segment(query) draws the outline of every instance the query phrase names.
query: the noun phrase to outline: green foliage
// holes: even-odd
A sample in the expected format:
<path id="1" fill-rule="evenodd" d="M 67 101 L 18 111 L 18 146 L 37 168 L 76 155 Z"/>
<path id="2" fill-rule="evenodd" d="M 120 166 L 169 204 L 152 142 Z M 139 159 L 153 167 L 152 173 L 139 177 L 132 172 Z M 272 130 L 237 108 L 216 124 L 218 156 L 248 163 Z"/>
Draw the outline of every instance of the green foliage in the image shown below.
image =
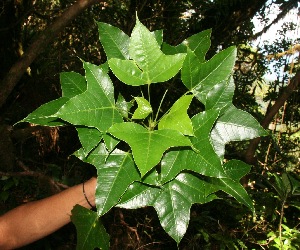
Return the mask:
<path id="1" fill-rule="evenodd" d="M 104 249 L 109 249 L 109 236 L 106 232 L 99 218 L 96 213 L 80 206 L 76 205 L 72 211 L 71 220 L 75 225 L 77 229 L 77 249 L 93 249 L 97 248 Z"/>
<path id="2" fill-rule="evenodd" d="M 217 191 L 223 191 L 254 212 L 254 207 L 251 199 L 239 181 L 250 170 L 250 166 L 238 160 L 231 160 L 223 163 L 225 145 L 231 141 L 240 141 L 266 135 L 265 131 L 251 115 L 234 107 L 232 101 L 234 86 L 232 82 L 232 69 L 235 63 L 236 51 L 235 47 L 231 47 L 218 53 L 208 61 L 204 59 L 210 43 L 210 31 L 205 31 L 188 38 L 176 48 L 162 43 L 162 31 L 150 32 L 138 19 L 130 37 L 115 27 L 102 23 L 98 23 L 101 42 L 107 55 L 110 70 L 120 81 L 128 85 L 140 88 L 145 85 L 148 91 L 140 96 L 134 96 L 132 100 L 126 100 L 120 94 L 116 100 L 114 86 L 107 72 L 106 64 L 99 66 L 83 61 L 85 76 L 72 72 L 63 74 L 61 78 L 63 96 L 55 101 L 45 104 L 21 121 L 44 125 L 56 125 L 72 124 L 77 130 L 82 146 L 75 154 L 80 159 L 95 166 L 97 170 L 98 178 L 96 190 L 96 198 L 97 214 L 77 207 L 74 208 L 72 218 L 78 230 L 78 249 L 91 249 L 96 246 L 108 250 L 108 239 L 99 218 L 115 206 L 132 209 L 148 206 L 153 206 L 165 231 L 179 244 L 186 232 L 190 219 L 190 208 L 194 203 L 204 204 L 218 198 Z M 160 108 L 154 110 L 150 87 L 157 87 L 172 78 L 178 77 L 179 73 L 186 91 L 171 107 L 166 113 L 160 114 Z M 201 102 L 205 107 L 205 111 L 199 113 L 190 118 L 189 109 L 191 101 Z M 120 140 L 126 142 L 126 146 L 121 145 Z M 164 54 L 164 48 L 170 52 Z M 135 101 L 138 106 L 131 106 Z M 161 99 L 159 106 L 163 103 Z"/>
<path id="3" fill-rule="evenodd" d="M 273 249 L 288 250 L 295 250 L 299 249 L 300 245 L 300 231 L 295 228 L 290 228 L 287 226 L 283 224 L 281 224 L 283 230 L 279 235 L 279 232 L 270 232 L 267 234 L 270 247 Z"/>

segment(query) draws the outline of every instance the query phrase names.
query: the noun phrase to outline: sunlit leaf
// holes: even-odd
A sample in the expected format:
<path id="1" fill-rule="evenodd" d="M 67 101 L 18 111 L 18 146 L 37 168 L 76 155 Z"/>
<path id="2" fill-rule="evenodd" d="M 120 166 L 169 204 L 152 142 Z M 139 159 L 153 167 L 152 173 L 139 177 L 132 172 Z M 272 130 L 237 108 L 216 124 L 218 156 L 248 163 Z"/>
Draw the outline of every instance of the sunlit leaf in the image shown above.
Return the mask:
<path id="1" fill-rule="evenodd" d="M 267 135 L 267 133 L 260 125 L 257 120 L 253 118 L 250 114 L 246 112 L 236 108 L 232 104 L 225 112 L 217 121 L 211 133 L 211 140 L 215 151 L 219 156 L 219 157 L 223 158 L 225 151 L 225 145 L 231 141 L 239 141 L 252 139 L 258 137 Z"/>
<path id="2" fill-rule="evenodd" d="M 182 68 L 181 74 L 181 78 L 185 86 L 201 101 L 202 98 L 201 93 L 204 89 L 211 88 L 215 85 L 223 81 L 226 81 L 232 72 L 236 57 L 236 47 L 230 47 L 222 51 L 217 54 L 208 61 L 203 63 L 196 57 L 195 53 L 188 49 L 188 52 Z"/>
<path id="3" fill-rule="evenodd" d="M 205 110 L 212 109 L 218 109 L 223 113 L 226 109 L 232 105 L 232 99 L 234 94 L 235 86 L 234 82 L 233 77 L 229 77 L 229 79 L 227 79 L 211 87 L 212 86 L 205 86 L 201 92 L 197 94 L 198 99 L 205 105 Z"/>
<path id="4" fill-rule="evenodd" d="M 181 68 L 186 54 L 167 55 L 163 54 L 157 41 L 156 38 L 137 18 L 135 26 L 130 37 L 129 52 L 130 58 L 133 60 L 123 60 L 116 58 L 109 59 L 109 65 L 115 75 L 123 82 L 129 85 L 141 85 L 166 81 L 176 75 Z"/>
<path id="5" fill-rule="evenodd" d="M 149 102 L 143 97 L 136 97 L 133 99 L 135 99 L 138 105 L 138 107 L 135 111 L 132 117 L 132 119 L 145 119 L 149 114 L 153 112 L 152 108 Z"/>
<path id="6" fill-rule="evenodd" d="M 82 125 L 97 128 L 100 132 L 104 132 L 113 124 L 117 122 L 122 122 L 122 118 L 120 114 L 117 110 L 115 106 L 114 97 L 114 90 L 113 85 L 108 75 L 103 72 L 98 66 L 88 63 L 84 63 L 84 67 L 86 72 L 85 76 L 87 81 L 87 91 L 70 99 L 66 104 L 61 107 L 57 114 L 60 118 L 72 124 L 77 125 Z"/>
<path id="7" fill-rule="evenodd" d="M 143 176 L 141 180 L 143 183 L 155 186 L 160 186 L 164 183 L 161 182 L 161 177 L 159 169 L 160 169 L 159 167 L 155 167 L 153 168 Z"/>
<path id="8" fill-rule="evenodd" d="M 205 56 L 210 47 L 211 43 L 211 39 L 210 38 L 212 30 L 210 29 L 208 29 L 201 32 L 195 34 L 184 40 L 183 43 L 184 44 L 192 51 L 194 52 L 194 53 L 200 61 L 200 62 L 204 62 L 205 60 Z"/>
<path id="9" fill-rule="evenodd" d="M 192 100 L 193 96 L 191 95 L 184 95 L 174 103 L 170 110 L 160 121 L 158 125 L 158 129 L 173 129 L 178 131 L 182 133 L 183 134 L 192 136 L 194 134 L 193 129 L 192 123 L 187 113 L 187 110 Z"/>
<path id="10" fill-rule="evenodd" d="M 163 30 L 156 30 L 152 32 L 151 32 L 154 36 L 159 46 L 161 46 L 163 42 Z"/>
<path id="11" fill-rule="evenodd" d="M 144 185 L 140 183 L 133 183 L 129 188 L 122 198 L 120 203 L 118 206 L 125 208 L 132 209 L 147 206 L 153 206 L 157 212 L 161 224 L 165 231 L 178 243 L 179 243 L 186 232 L 190 218 L 190 209 L 193 203 L 206 203 L 211 201 L 217 197 L 211 193 L 217 191 L 217 187 L 192 175 L 186 173 L 182 173 L 175 178 L 174 180 L 163 185 L 161 189 Z"/>
<path id="12" fill-rule="evenodd" d="M 143 176 L 149 171 L 156 165 L 158 164 L 164 152 L 171 147 L 180 146 L 191 146 L 190 140 L 179 132 L 175 130 L 156 130 L 152 131 L 147 129 L 140 125 L 135 123 L 126 122 L 124 123 L 115 124 L 107 131 L 119 139 L 124 141 L 128 143 L 131 148 L 134 159 L 140 171 L 142 176 Z"/>
<path id="13" fill-rule="evenodd" d="M 162 45 L 162 52 L 166 54 L 167 55 L 172 55 L 180 53 L 186 53 L 187 51 L 187 47 L 182 43 L 176 46 L 173 46 L 168 44 L 164 42 Z"/>
<path id="14" fill-rule="evenodd" d="M 93 249 L 98 248 L 104 250 L 109 250 L 109 243 L 110 239 L 101 221 L 96 212 L 91 211 L 79 205 L 75 205 L 72 210 L 71 221 L 75 224 L 77 231 L 77 243 L 76 250 L 82 250 Z"/>
<path id="15" fill-rule="evenodd" d="M 231 160 L 227 162 L 226 162 L 223 167 L 228 177 L 224 178 L 211 178 L 212 183 L 218 187 L 223 191 L 235 198 L 236 200 L 251 209 L 252 212 L 254 212 L 254 208 L 253 203 L 251 199 L 244 188 L 239 182 L 241 178 L 247 174 L 250 170 L 251 166 L 241 161 L 237 160 Z"/>

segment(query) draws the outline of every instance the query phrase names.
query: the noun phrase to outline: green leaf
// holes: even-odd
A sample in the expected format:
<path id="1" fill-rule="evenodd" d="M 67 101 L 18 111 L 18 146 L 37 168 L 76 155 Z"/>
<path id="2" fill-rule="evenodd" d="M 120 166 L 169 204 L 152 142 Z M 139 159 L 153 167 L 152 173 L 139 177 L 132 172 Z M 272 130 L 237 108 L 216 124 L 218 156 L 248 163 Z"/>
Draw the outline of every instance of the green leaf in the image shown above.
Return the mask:
<path id="1" fill-rule="evenodd" d="M 124 33 L 123 31 L 118 28 L 106 23 L 101 22 L 97 22 L 98 26 L 99 38 L 108 59 L 113 58 L 125 59 L 129 59 L 129 55 L 128 51 L 129 45 L 129 36 Z"/>
<path id="2" fill-rule="evenodd" d="M 291 194 L 294 194 L 300 187 L 300 181 L 292 176 L 290 173 L 285 173 L 286 177 L 290 183 L 291 187 Z"/>
<path id="3" fill-rule="evenodd" d="M 176 46 L 173 46 L 168 44 L 164 42 L 162 45 L 162 49 L 161 47 L 163 53 L 167 55 L 172 55 L 180 53 L 186 53 L 187 51 L 187 47 L 182 43 Z"/>
<path id="4" fill-rule="evenodd" d="M 217 54 L 208 61 L 204 63 L 201 62 L 192 51 L 188 49 L 186 59 L 183 64 L 181 74 L 181 78 L 185 86 L 201 101 L 202 96 L 201 92 L 207 88 L 211 89 L 214 85 L 227 80 L 232 72 L 233 67 L 235 63 L 236 55 L 236 47 L 230 47 L 222 51 Z"/>
<path id="5" fill-rule="evenodd" d="M 229 178 L 212 178 L 212 184 L 213 184 L 219 187 L 220 189 L 221 190 L 235 198 L 237 201 L 245 205 L 249 208 L 250 208 L 253 213 L 255 209 L 254 208 L 253 203 L 246 191 L 241 184 L 237 181 L 233 180 Z"/>
<path id="6" fill-rule="evenodd" d="M 71 98 L 84 92 L 87 88 L 87 84 L 84 76 L 80 75 L 79 73 L 73 72 L 62 72 L 60 75 L 60 80 L 62 91 L 62 96 L 64 97 Z"/>
<path id="7" fill-rule="evenodd" d="M 217 84 L 216 84 L 210 88 L 210 86 L 204 87 L 203 86 L 203 90 L 201 93 L 197 94 L 198 99 L 205 105 L 205 110 L 212 109 L 220 109 L 222 114 L 226 109 L 232 105 L 232 99 L 234 94 L 235 86 L 234 82 L 233 77 L 229 77 L 229 79 L 227 79 Z"/>
<path id="8" fill-rule="evenodd" d="M 122 122 L 122 118 L 115 106 L 114 99 L 114 92 L 113 85 L 109 77 L 98 66 L 84 62 L 84 66 L 86 73 L 85 75 L 88 86 L 85 92 L 72 98 L 57 112 L 57 116 L 66 121 L 74 125 L 81 125 L 97 128 L 101 132 L 105 132 L 113 123 Z"/>
<path id="9" fill-rule="evenodd" d="M 143 97 L 135 97 L 135 99 L 138 105 L 138 107 L 135 111 L 132 117 L 132 119 L 145 119 L 149 114 L 153 112 L 152 108 L 149 102 Z"/>
<path id="10" fill-rule="evenodd" d="M 191 136 L 194 134 L 193 129 L 192 123 L 187 113 L 187 110 L 192 100 L 193 96 L 191 95 L 184 95 L 174 103 L 170 110 L 160 121 L 158 125 L 158 130 L 165 129 L 173 129 L 178 131 L 185 135 L 189 135 Z"/>
<path id="11" fill-rule="evenodd" d="M 133 105 L 133 103 L 131 102 L 127 102 L 121 94 L 119 94 L 118 97 L 116 104 L 116 106 L 119 112 L 123 117 L 128 118 L 128 114 L 130 110 L 130 109 Z"/>
<path id="12" fill-rule="evenodd" d="M 134 183 L 131 185 L 123 196 L 118 206 L 125 208 L 132 209 L 147 206 L 153 206 L 157 212 L 161 224 L 165 231 L 179 244 L 187 229 L 190 218 L 190 209 L 192 204 L 197 203 L 203 204 L 211 201 L 217 197 L 211 194 L 218 189 L 213 185 L 198 178 L 190 174 L 182 173 L 175 178 L 174 180 L 163 185 L 161 189 L 147 186 L 140 183 Z"/>
<path id="13" fill-rule="evenodd" d="M 142 177 L 141 182 L 145 184 L 148 184 L 154 186 L 160 186 L 164 183 L 161 182 L 161 176 L 159 172 L 160 167 L 154 167 Z"/>
<path id="14" fill-rule="evenodd" d="M 120 141 L 109 134 L 107 133 L 105 134 L 103 134 L 103 140 L 105 143 L 106 149 L 111 152 L 116 146 L 119 142 Z"/>
<path id="15" fill-rule="evenodd" d="M 208 29 L 193 35 L 190 37 L 186 39 L 180 44 L 176 46 L 172 46 L 165 43 L 163 44 L 162 51 L 166 54 L 171 55 L 179 53 L 186 53 L 188 48 L 196 55 L 200 62 L 204 62 L 205 60 L 205 56 L 211 44 L 210 35 L 211 37 L 211 29 Z"/>
<path id="16" fill-rule="evenodd" d="M 159 46 L 161 46 L 163 42 L 163 30 L 156 30 L 152 32 L 151 32 L 154 36 Z"/>
<path id="17" fill-rule="evenodd" d="M 129 47 L 129 52 L 131 60 L 123 60 L 116 58 L 109 59 L 109 65 L 114 74 L 123 82 L 129 85 L 141 85 L 166 81 L 176 75 L 181 68 L 186 54 L 167 55 L 163 54 L 157 41 L 154 35 L 137 19 L 136 24 L 132 32 Z"/>
<path id="18" fill-rule="evenodd" d="M 77 243 L 76 250 L 85 250 L 99 248 L 103 250 L 109 250 L 109 236 L 107 233 L 96 212 L 91 211 L 79 205 L 75 205 L 72 210 L 71 221 L 75 224 L 77 231 Z"/>
<path id="19" fill-rule="evenodd" d="M 241 178 L 247 174 L 250 170 L 251 166 L 241 161 L 237 160 L 231 160 L 227 162 L 226 162 L 223 167 L 225 171 L 228 178 L 211 178 L 212 183 L 217 186 L 223 191 L 235 198 L 237 201 L 245 205 L 249 208 L 250 208 L 253 213 L 255 210 L 251 199 L 244 188 L 243 187 L 239 182 Z"/>
<path id="20" fill-rule="evenodd" d="M 236 181 L 238 181 L 250 171 L 251 167 L 251 166 L 242 161 L 233 159 L 225 163 L 223 167 L 228 177 Z"/>
<path id="21" fill-rule="evenodd" d="M 190 49 L 190 50 L 194 52 L 197 57 L 200 61 L 200 62 L 204 62 L 205 60 L 205 56 L 210 47 L 211 43 L 211 39 L 210 38 L 212 30 L 210 29 L 208 29 L 193 35 L 182 42 Z"/>
<path id="22" fill-rule="evenodd" d="M 136 86 L 144 85 L 145 84 L 149 84 L 144 74 L 139 68 L 133 60 L 122 60 L 114 58 L 113 58 L 108 61 L 109 65 L 109 66 L 118 79 L 125 83 L 129 85 Z"/>
<path id="23" fill-rule="evenodd" d="M 151 131 L 136 123 L 125 122 L 124 123 L 115 124 L 107 131 L 119 139 L 124 141 L 128 143 L 131 148 L 134 159 L 139 169 L 142 176 L 143 176 L 155 166 L 158 164 L 163 154 L 167 149 L 171 147 L 182 146 L 191 146 L 191 143 L 189 139 L 177 131 L 173 130 L 159 130 Z"/>
<path id="24" fill-rule="evenodd" d="M 215 126 L 212 130 L 211 135 L 211 140 L 215 151 L 219 156 L 219 157 L 223 158 L 225 151 L 225 146 L 228 142 L 233 141 L 239 141 L 252 139 L 258 137 L 267 135 L 267 133 L 260 125 L 257 120 L 248 113 L 237 108 L 231 105 L 225 112 L 217 121 Z"/>
<path id="25" fill-rule="evenodd" d="M 76 128 L 78 135 L 80 141 L 85 155 L 86 157 L 90 152 L 90 151 L 96 147 L 100 142 L 102 138 L 102 134 L 98 129 L 89 127 L 83 127 L 77 126 Z"/>
<path id="26" fill-rule="evenodd" d="M 278 176 L 277 174 L 269 173 L 270 176 L 273 177 L 272 182 L 269 182 L 273 187 L 276 191 L 281 201 L 287 200 L 286 199 L 288 195 L 288 191 L 287 187 L 284 182 L 282 176 Z"/>
<path id="27" fill-rule="evenodd" d="M 57 114 L 56 116 L 56 112 L 70 99 L 65 97 L 62 97 L 55 100 L 49 102 L 42 105 L 31 113 L 25 118 L 19 122 L 28 122 L 34 124 L 46 126 L 62 126 L 66 124 L 64 121 L 59 120 Z"/>
<path id="28" fill-rule="evenodd" d="M 89 154 L 89 155 L 84 161 L 89 163 L 93 165 L 97 168 L 97 175 L 96 200 L 95 199 L 98 215 L 100 216 L 108 212 L 112 207 L 116 205 L 120 198 L 126 190 L 130 184 L 141 179 L 138 171 L 130 154 L 117 149 L 110 153 L 108 152 L 103 144 L 99 144 L 99 146 Z"/>
<path id="29" fill-rule="evenodd" d="M 35 124 L 46 126 L 61 126 L 66 124 L 64 121 L 60 120 L 56 114 L 59 109 L 71 98 L 79 94 L 80 94 L 86 90 L 86 83 L 85 78 L 81 75 L 77 73 L 73 72 L 65 72 L 60 74 L 60 82 L 62 90 L 62 97 L 44 104 L 42 105 L 26 117 L 20 122 L 29 122 Z"/>
<path id="30" fill-rule="evenodd" d="M 195 150 L 182 149 L 177 151 L 171 151 L 166 154 L 163 158 L 161 162 L 161 177 L 163 183 L 167 182 L 171 180 L 175 177 L 183 170 L 191 170 L 195 172 L 199 173 L 203 175 L 215 177 L 227 177 L 222 166 L 219 158 L 216 154 L 210 142 L 210 132 L 218 116 L 218 110 L 210 110 L 198 114 L 192 118 L 192 123 L 195 131 L 195 136 L 191 137 L 191 141 Z"/>

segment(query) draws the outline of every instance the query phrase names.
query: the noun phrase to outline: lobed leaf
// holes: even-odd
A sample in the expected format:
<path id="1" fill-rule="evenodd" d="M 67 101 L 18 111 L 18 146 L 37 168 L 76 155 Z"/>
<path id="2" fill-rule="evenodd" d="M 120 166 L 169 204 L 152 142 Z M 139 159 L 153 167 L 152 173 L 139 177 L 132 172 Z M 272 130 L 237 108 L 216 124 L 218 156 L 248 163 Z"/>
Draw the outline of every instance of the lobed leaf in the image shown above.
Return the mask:
<path id="1" fill-rule="evenodd" d="M 225 192 L 233 197 L 239 202 L 250 208 L 253 213 L 255 209 L 254 208 L 253 203 L 243 186 L 237 181 L 235 181 L 229 178 L 213 178 L 212 180 L 212 184 L 216 185 L 221 190 Z"/>
<path id="2" fill-rule="evenodd" d="M 101 132 L 105 132 L 113 123 L 122 122 L 122 118 L 115 106 L 113 85 L 107 74 L 105 74 L 101 68 L 95 65 L 88 63 L 84 63 L 84 67 L 86 72 L 87 90 L 83 93 L 72 98 L 64 105 L 60 109 L 57 113 L 58 117 L 74 125 L 81 125 L 97 128 Z"/>
<path id="3" fill-rule="evenodd" d="M 123 117 L 128 118 L 128 114 L 130 110 L 130 109 L 133 105 L 133 103 L 131 102 L 127 102 L 124 97 L 120 94 L 119 93 L 118 98 L 116 104 L 116 106 L 119 112 Z"/>
<path id="4" fill-rule="evenodd" d="M 220 160 L 216 153 L 215 153 L 210 141 L 210 132 L 214 124 L 218 117 L 218 110 L 210 110 L 198 114 L 192 118 L 192 122 L 194 129 L 194 137 L 191 137 L 191 141 L 195 150 L 181 149 L 177 151 L 171 151 L 166 154 L 163 158 L 161 162 L 161 178 L 162 183 L 168 182 L 177 176 L 181 171 L 186 170 L 190 170 L 203 175 L 214 177 L 226 177 L 226 173 L 225 173 Z"/>
<path id="5" fill-rule="evenodd" d="M 192 51 L 194 52 L 197 57 L 200 61 L 200 62 L 204 62 L 205 60 L 205 56 L 211 45 L 211 38 L 210 40 L 212 30 L 210 29 L 208 29 L 201 32 L 195 34 L 184 40 L 183 43 L 184 44 Z"/>
<path id="6" fill-rule="evenodd" d="M 182 173 L 176 177 L 173 181 L 167 183 L 160 188 L 151 187 L 140 183 L 134 183 L 130 186 L 118 205 L 120 207 L 131 209 L 147 206 L 153 206 L 157 213 L 161 224 L 165 231 L 178 243 L 180 242 L 186 231 L 190 218 L 190 209 L 193 203 L 206 203 L 211 201 L 217 197 L 211 194 L 218 190 L 215 186 L 192 175 L 187 173 Z"/>
<path id="7" fill-rule="evenodd" d="M 212 86 L 213 87 L 209 86 L 203 87 L 202 92 L 197 94 L 198 99 L 205 105 L 205 109 L 207 110 L 212 109 L 219 109 L 222 115 L 226 109 L 232 105 L 232 99 L 234 94 L 235 86 L 234 82 L 233 77 L 229 77 L 229 78 L 223 81 Z"/>
<path id="8" fill-rule="evenodd" d="M 227 177 L 225 178 L 211 178 L 211 183 L 215 185 L 221 190 L 235 198 L 236 200 L 251 209 L 252 212 L 254 212 L 254 208 L 253 203 L 251 199 L 244 188 L 239 182 L 241 178 L 249 172 L 251 168 L 251 166 L 241 161 L 237 160 L 231 160 L 227 162 L 226 162 L 223 167 L 226 173 Z"/>
<path id="9" fill-rule="evenodd" d="M 133 157 L 142 176 L 143 176 L 155 166 L 158 164 L 163 154 L 167 149 L 171 147 L 182 146 L 191 146 L 190 140 L 179 132 L 175 130 L 149 130 L 138 124 L 129 122 L 115 124 L 107 131 L 119 139 L 124 141 L 128 143 L 132 150 Z"/>
<path id="10" fill-rule="evenodd" d="M 242 161 L 234 159 L 232 160 L 230 160 L 223 165 L 223 167 L 228 177 L 229 178 L 233 180 L 238 181 L 250 171 L 251 167 L 251 166 Z"/>
<path id="11" fill-rule="evenodd" d="M 156 42 L 157 40 L 158 45 L 161 46 L 163 42 L 163 30 L 156 30 L 152 32 L 150 32 L 154 35 Z"/>
<path id="12" fill-rule="evenodd" d="M 163 54 L 157 41 L 155 36 L 137 19 L 136 24 L 131 34 L 129 48 L 129 53 L 131 60 L 124 60 L 116 58 L 109 59 L 109 65 L 114 74 L 123 82 L 129 85 L 134 85 L 134 86 L 167 81 L 176 75 L 181 68 L 186 54 L 167 55 Z"/>
<path id="13" fill-rule="evenodd" d="M 97 210 L 98 215 L 100 216 L 108 212 L 111 208 L 117 204 L 120 198 L 126 190 L 130 184 L 141 179 L 138 171 L 130 154 L 117 149 L 110 153 L 106 150 L 105 145 L 101 143 L 88 156 L 83 160 L 95 166 L 97 170 L 97 183 L 96 190 L 95 199 Z"/>

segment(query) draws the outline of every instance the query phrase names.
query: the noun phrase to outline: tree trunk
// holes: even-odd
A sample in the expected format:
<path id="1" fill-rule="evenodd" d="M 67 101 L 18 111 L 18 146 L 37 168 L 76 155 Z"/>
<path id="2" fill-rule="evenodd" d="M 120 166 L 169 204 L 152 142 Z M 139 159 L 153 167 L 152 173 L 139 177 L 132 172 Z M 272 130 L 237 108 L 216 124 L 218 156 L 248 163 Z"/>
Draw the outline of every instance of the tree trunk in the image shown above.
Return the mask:
<path id="1" fill-rule="evenodd" d="M 272 121 L 274 116 L 276 115 L 279 110 L 290 96 L 294 90 L 298 88 L 300 80 L 300 71 L 298 71 L 295 76 L 291 79 L 289 84 L 288 85 L 282 92 L 277 99 L 274 104 L 267 112 L 264 118 L 261 123 L 262 127 L 266 129 Z M 251 140 L 247 150 L 244 156 L 244 160 L 249 164 L 256 164 L 256 160 L 255 153 L 257 147 L 260 141 L 260 138 L 256 138 Z"/>
<path id="2" fill-rule="evenodd" d="M 35 59 L 52 40 L 74 19 L 87 8 L 94 4 L 102 2 L 102 0 L 78 0 L 64 12 L 61 16 L 56 19 L 52 25 L 42 32 L 40 33 L 20 59 L 12 66 L 7 74 L 4 78 L 0 83 L 0 109 L 4 105 L 8 97 L 11 93 L 16 85 L 23 75 L 26 70 Z"/>

